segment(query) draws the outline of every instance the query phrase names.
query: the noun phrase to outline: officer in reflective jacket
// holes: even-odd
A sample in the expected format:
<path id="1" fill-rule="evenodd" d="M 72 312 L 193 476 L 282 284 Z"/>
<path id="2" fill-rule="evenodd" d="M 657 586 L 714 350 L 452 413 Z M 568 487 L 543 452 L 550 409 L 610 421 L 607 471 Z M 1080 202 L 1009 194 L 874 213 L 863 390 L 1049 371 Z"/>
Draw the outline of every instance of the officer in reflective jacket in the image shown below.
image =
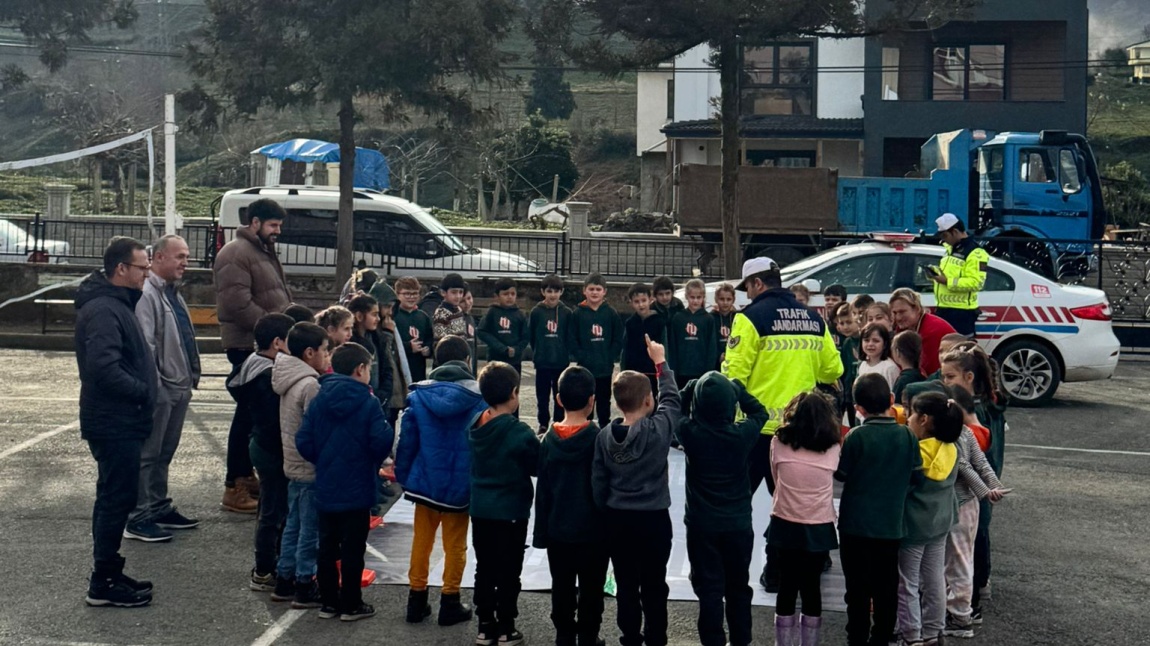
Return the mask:
<path id="1" fill-rule="evenodd" d="M 950 323 L 955 331 L 973 339 L 976 332 L 976 323 L 980 314 L 978 299 L 978 293 L 984 287 L 989 254 L 969 237 L 962 222 L 953 213 L 946 213 L 936 219 L 939 235 L 946 250 L 937 271 L 932 273 L 936 303 L 936 315 Z"/>
<path id="2" fill-rule="evenodd" d="M 764 479 L 772 495 L 775 490 L 770 468 L 770 446 L 787 403 L 797 394 L 814 389 L 817 384 L 834 384 L 844 371 L 840 354 L 833 341 L 830 328 L 816 311 L 799 303 L 791 291 L 782 287 L 779 266 L 769 258 L 761 257 L 745 261 L 742 270 L 742 280 L 736 289 L 746 291 L 752 302 L 735 315 L 722 367 L 722 374 L 739 383 L 766 408 L 770 416 L 749 458 L 748 469 L 752 494 Z M 760 583 L 770 592 L 778 592 L 778 558 L 772 558 L 773 550 L 768 546 L 766 564 Z"/>

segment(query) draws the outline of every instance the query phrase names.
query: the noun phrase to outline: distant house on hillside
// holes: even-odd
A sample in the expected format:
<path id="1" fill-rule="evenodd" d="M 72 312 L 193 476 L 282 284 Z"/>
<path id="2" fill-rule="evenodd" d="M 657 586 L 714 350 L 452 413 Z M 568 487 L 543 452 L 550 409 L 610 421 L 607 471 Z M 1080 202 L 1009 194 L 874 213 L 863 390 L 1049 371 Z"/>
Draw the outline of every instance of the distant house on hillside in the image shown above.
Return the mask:
<path id="1" fill-rule="evenodd" d="M 740 153 L 743 165 L 835 169 L 839 176 L 902 176 L 919 172 L 920 148 L 932 134 L 964 129 L 1036 132 L 1045 129 L 1085 132 L 1087 68 L 1072 63 L 1088 59 L 1087 0 L 1013 0 L 983 3 L 967 18 L 930 30 L 924 22 L 901 31 L 854 39 L 817 38 L 746 44 L 742 52 L 740 98 L 743 137 Z M 644 210 L 674 210 L 675 170 L 686 164 L 720 164 L 720 131 L 716 116 L 719 91 L 718 72 L 708 67 L 711 50 L 703 43 L 657 70 L 638 74 L 637 154 L 641 159 Z M 888 3 L 878 0 L 867 3 L 867 10 L 881 10 Z M 1145 45 L 1145 72 L 1150 78 L 1150 44 Z"/>
<path id="2" fill-rule="evenodd" d="M 1128 63 L 1131 67 L 1133 71 L 1132 80 L 1137 83 L 1145 83 L 1150 82 L 1150 40 L 1134 44 L 1126 48 L 1128 56 Z"/>

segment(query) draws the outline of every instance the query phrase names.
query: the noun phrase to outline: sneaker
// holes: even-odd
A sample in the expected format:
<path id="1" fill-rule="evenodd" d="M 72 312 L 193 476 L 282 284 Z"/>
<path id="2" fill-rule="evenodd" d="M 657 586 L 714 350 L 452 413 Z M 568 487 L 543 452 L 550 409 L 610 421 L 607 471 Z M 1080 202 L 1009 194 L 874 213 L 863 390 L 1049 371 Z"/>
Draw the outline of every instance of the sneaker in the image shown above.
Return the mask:
<path id="1" fill-rule="evenodd" d="M 296 609 L 301 609 L 322 608 L 322 604 L 317 583 L 314 578 L 303 582 L 296 581 L 294 597 L 291 604 L 291 608 Z"/>
<path id="2" fill-rule="evenodd" d="M 271 595 L 271 600 L 275 602 L 281 602 L 290 601 L 295 598 L 296 590 L 294 578 L 285 578 L 277 575 L 275 581 L 275 585 Z"/>
<path id="3" fill-rule="evenodd" d="M 944 637 L 941 635 L 939 635 L 934 637 L 923 640 L 923 646 L 944 646 Z"/>
<path id="4" fill-rule="evenodd" d="M 495 646 L 499 640 L 497 633 L 498 629 L 494 624 L 485 624 L 481 623 L 479 629 L 475 643 L 478 646 Z"/>
<path id="5" fill-rule="evenodd" d="M 275 590 L 276 584 L 276 577 L 274 573 L 260 574 L 253 569 L 250 576 L 249 589 L 253 591 L 262 592 L 271 592 Z"/>
<path id="6" fill-rule="evenodd" d="M 513 628 L 511 631 L 500 636 L 498 640 L 499 646 L 517 646 L 524 643 L 524 637 L 521 632 Z"/>
<path id="7" fill-rule="evenodd" d="M 169 512 L 153 520 L 157 526 L 164 529 L 189 529 L 197 527 L 200 522 L 198 519 L 191 519 L 181 514 L 173 507 Z"/>
<path id="8" fill-rule="evenodd" d="M 983 617 L 982 612 L 980 608 L 973 608 L 971 616 L 971 624 L 977 626 L 981 626 L 983 623 Z"/>
<path id="9" fill-rule="evenodd" d="M 898 646 L 925 646 L 925 643 L 921 640 L 909 640 L 901 636 L 894 643 Z"/>
<path id="10" fill-rule="evenodd" d="M 986 600 L 992 600 L 992 589 L 990 581 L 988 581 L 985 586 L 981 587 L 979 590 L 979 595 L 981 599 Z"/>
<path id="11" fill-rule="evenodd" d="M 356 621 L 374 616 L 375 612 L 374 608 L 369 604 L 362 604 L 358 607 L 350 612 L 345 612 L 340 615 L 340 621 L 347 622 Z"/>
<path id="12" fill-rule="evenodd" d="M 94 575 L 90 582 L 85 600 L 86 604 L 93 607 L 138 607 L 148 605 L 152 600 L 152 592 L 135 590 L 119 577 L 113 577 L 97 579 Z"/>
<path id="13" fill-rule="evenodd" d="M 967 639 L 974 637 L 974 630 L 969 618 L 965 620 L 959 618 L 952 614 L 948 613 L 943 634 L 946 636 Z"/>
<path id="14" fill-rule="evenodd" d="M 137 592 L 151 592 L 153 588 L 153 585 L 151 581 L 143 580 L 137 580 L 121 573 L 119 576 L 120 581 Z"/>
<path id="15" fill-rule="evenodd" d="M 319 619 L 332 619 L 340 616 L 340 612 L 333 607 L 329 606 L 321 606 L 318 615 Z"/>
<path id="16" fill-rule="evenodd" d="M 171 532 L 160 528 L 155 522 L 145 522 L 126 526 L 123 532 L 123 537 L 144 542 L 163 542 L 170 541 L 173 536 Z"/>

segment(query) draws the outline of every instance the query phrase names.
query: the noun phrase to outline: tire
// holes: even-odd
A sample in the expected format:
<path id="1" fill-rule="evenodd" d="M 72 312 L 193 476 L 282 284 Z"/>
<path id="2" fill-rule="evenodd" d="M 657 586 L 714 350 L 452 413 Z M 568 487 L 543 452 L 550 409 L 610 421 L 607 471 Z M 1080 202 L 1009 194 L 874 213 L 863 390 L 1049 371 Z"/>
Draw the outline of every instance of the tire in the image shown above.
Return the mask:
<path id="1" fill-rule="evenodd" d="M 1022 340 L 1009 343 L 993 354 L 998 363 L 1000 386 L 1010 397 L 1010 404 L 1024 407 L 1035 407 L 1047 405 L 1054 396 L 1062 380 L 1061 369 L 1058 359 L 1049 347 L 1039 342 Z"/>

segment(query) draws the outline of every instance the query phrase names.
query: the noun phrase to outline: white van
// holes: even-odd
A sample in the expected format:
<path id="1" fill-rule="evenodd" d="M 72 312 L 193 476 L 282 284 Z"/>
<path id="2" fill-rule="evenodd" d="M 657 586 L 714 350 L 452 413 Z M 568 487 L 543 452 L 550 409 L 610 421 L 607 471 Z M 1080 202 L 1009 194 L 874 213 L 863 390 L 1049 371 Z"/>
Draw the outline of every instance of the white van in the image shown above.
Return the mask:
<path id="1" fill-rule="evenodd" d="M 492 275 L 535 276 L 540 274 L 538 264 L 521 256 L 500 251 L 469 247 L 422 207 L 410 201 L 368 189 L 356 189 L 354 193 L 355 261 L 392 276 L 408 275 L 423 278 L 440 278 L 451 271 L 469 279 Z M 232 190 L 225 193 L 220 202 L 219 224 L 230 241 L 235 229 L 247 223 L 247 206 L 258 199 L 269 198 L 281 203 L 288 215 L 275 248 L 287 273 L 334 274 L 339 191 L 337 187 L 275 186 Z"/>

